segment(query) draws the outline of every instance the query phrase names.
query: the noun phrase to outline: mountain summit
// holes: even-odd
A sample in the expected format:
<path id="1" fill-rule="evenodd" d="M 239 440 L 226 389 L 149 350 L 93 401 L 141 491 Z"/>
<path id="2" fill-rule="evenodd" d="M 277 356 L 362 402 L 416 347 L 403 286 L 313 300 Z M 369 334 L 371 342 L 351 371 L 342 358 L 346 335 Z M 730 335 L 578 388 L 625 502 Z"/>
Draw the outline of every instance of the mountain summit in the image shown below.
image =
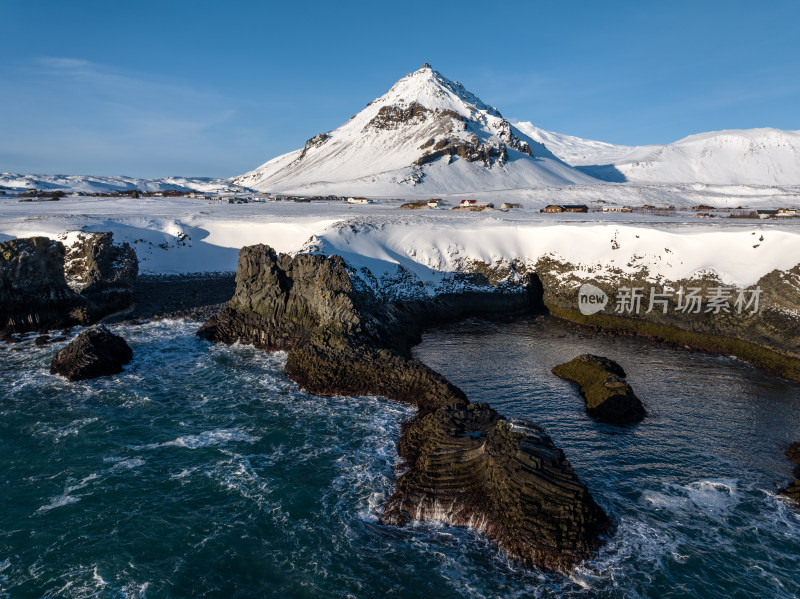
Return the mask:
<path id="1" fill-rule="evenodd" d="M 504 119 L 497 109 L 486 104 L 459 83 L 449 80 L 425 63 L 420 69 L 403 77 L 385 94 L 369 103 L 366 108 L 335 130 L 314 136 L 302 148 L 273 159 L 256 169 L 233 179 L 236 184 L 261 190 L 302 193 L 324 193 L 409 196 L 509 189 L 596 182 L 596 180 L 564 163 L 542 145 L 521 132 Z"/>

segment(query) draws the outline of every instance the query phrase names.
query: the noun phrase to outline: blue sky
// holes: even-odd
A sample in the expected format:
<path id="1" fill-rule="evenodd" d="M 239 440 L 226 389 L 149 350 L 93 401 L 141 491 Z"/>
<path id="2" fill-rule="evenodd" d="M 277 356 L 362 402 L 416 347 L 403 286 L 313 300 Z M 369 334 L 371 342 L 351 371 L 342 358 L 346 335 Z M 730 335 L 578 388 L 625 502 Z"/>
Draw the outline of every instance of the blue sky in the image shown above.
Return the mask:
<path id="1" fill-rule="evenodd" d="M 234 176 L 296 147 L 317 133 L 336 128 L 407 73 L 428 61 L 447 77 L 459 81 L 510 119 L 528 120 L 548 130 L 622 144 L 666 143 L 699 131 L 770 126 L 800 130 L 800 2 L 773 0 L 764 3 L 706 0 L 658 2 L 555 2 L 503 0 L 492 2 L 269 2 L 139 1 L 135 2 L 3 0 L 0 52 L 0 172 L 162 176 Z"/>

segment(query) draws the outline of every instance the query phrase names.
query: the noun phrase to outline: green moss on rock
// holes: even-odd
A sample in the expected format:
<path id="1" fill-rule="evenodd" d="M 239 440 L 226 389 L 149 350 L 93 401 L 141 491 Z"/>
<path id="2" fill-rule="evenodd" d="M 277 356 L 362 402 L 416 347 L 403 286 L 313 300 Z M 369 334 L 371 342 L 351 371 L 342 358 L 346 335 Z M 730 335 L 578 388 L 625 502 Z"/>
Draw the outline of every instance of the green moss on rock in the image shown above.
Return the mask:
<path id="1" fill-rule="evenodd" d="M 800 359 L 792 355 L 755 344 L 741 339 L 697 332 L 643 320 L 603 314 L 584 315 L 577 310 L 546 303 L 547 308 L 554 316 L 594 328 L 635 335 L 659 341 L 724 355 L 734 356 L 761 368 L 766 371 L 796 381 L 800 381 Z"/>
<path id="2" fill-rule="evenodd" d="M 641 421 L 646 414 L 644 407 L 625 380 L 626 374 L 618 364 L 608 358 L 586 354 L 577 357 L 569 362 L 553 367 L 552 372 L 556 375 L 579 384 L 579 390 L 585 401 L 587 413 L 595 419 L 613 424 L 623 425 Z"/>

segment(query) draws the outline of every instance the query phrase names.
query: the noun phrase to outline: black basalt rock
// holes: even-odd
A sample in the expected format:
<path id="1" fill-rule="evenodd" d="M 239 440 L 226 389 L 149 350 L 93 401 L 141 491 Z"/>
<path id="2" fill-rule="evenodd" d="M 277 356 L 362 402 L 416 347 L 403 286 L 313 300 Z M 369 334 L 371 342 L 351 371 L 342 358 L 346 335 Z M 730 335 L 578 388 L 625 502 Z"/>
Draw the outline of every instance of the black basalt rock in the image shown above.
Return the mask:
<path id="1" fill-rule="evenodd" d="M 795 442 L 788 446 L 785 453 L 788 459 L 795 464 L 793 474 L 796 480 L 795 480 L 786 487 L 780 490 L 779 492 L 793 500 L 798 508 L 800 508 L 800 442 Z"/>
<path id="2" fill-rule="evenodd" d="M 131 361 L 133 357 L 133 353 L 130 347 L 123 338 L 112 333 L 104 325 L 98 325 L 80 333 L 73 341 L 55 355 L 51 361 L 50 370 L 51 374 L 59 374 L 66 377 L 70 381 L 86 380 L 109 375 L 117 374 L 123 371 L 123 366 Z"/>

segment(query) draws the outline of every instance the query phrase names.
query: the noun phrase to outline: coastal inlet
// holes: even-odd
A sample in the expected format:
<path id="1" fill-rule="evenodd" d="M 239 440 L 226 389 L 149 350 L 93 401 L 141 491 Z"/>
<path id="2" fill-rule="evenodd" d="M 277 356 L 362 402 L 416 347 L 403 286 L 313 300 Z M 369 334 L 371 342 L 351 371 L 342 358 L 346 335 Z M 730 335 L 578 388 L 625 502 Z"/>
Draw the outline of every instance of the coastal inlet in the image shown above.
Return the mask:
<path id="1" fill-rule="evenodd" d="M 8 490 L 0 518 L 0 596 L 7 597 L 263 597 L 400 596 L 672 597 L 792 597 L 800 593 L 795 567 L 800 561 L 800 516 L 774 493 L 776 484 L 790 482 L 793 470 L 782 449 L 800 427 L 800 387 L 731 359 L 661 348 L 638 340 L 589 337 L 548 317 L 502 325 L 473 321 L 427 334 L 415 354 L 480 401 L 489 401 L 503 413 L 542 423 L 581 475 L 598 502 L 618 523 L 618 530 L 596 558 L 565 577 L 519 566 L 476 531 L 429 522 L 401 528 L 379 526 L 378 520 L 393 489 L 400 423 L 414 414 L 409 406 L 373 397 L 320 397 L 302 393 L 283 373 L 286 357 L 245 346 L 210 345 L 194 335 L 200 322 L 166 320 L 111 329 L 128 340 L 136 357 L 122 374 L 74 384 L 49 374 L 49 358 L 68 341 L 40 347 L 31 341 L 0 347 L 0 466 Z M 578 353 L 610 355 L 625 367 L 630 383 L 647 403 L 648 417 L 629 431 L 590 419 L 574 385 L 551 374 L 549 369 Z"/>

